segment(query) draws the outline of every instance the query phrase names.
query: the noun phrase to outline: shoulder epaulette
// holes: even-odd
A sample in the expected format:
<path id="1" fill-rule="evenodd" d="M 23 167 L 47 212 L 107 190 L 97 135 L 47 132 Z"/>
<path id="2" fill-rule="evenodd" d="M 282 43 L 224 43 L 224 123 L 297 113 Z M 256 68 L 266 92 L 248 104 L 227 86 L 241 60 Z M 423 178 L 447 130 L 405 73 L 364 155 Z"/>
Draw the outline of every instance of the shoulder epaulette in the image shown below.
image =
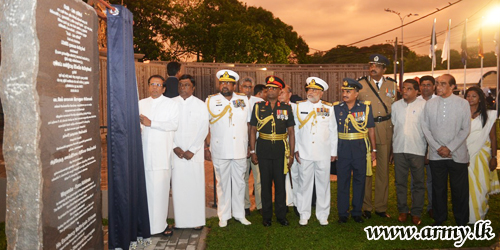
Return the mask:
<path id="1" fill-rule="evenodd" d="M 213 94 L 211 95 L 210 95 L 206 98 L 210 98 L 219 94 Z"/>
<path id="2" fill-rule="evenodd" d="M 390 81 L 397 82 L 395 80 L 389 77 L 386 77 L 384 78 Z"/>
<path id="3" fill-rule="evenodd" d="M 291 106 L 291 104 L 283 102 L 279 102 L 283 105 L 286 105 Z"/>
<path id="4" fill-rule="evenodd" d="M 322 104 L 329 106 L 332 106 L 332 103 L 324 101 L 322 101 Z"/>
<path id="5" fill-rule="evenodd" d="M 255 102 L 255 104 L 260 103 L 265 103 L 265 101 L 257 101 L 259 102 Z"/>
<path id="6" fill-rule="evenodd" d="M 364 101 L 363 103 L 366 105 L 371 105 L 371 101 Z"/>
<path id="7" fill-rule="evenodd" d="M 301 101 L 296 101 L 296 105 L 297 104 L 307 101 L 308 100 L 299 100 Z"/>
<path id="8" fill-rule="evenodd" d="M 357 79 L 357 81 L 363 80 L 364 79 L 368 81 L 367 78 L 366 74 L 365 76 L 362 76 Z"/>
<path id="9" fill-rule="evenodd" d="M 247 95 L 243 93 L 241 93 L 235 92 L 236 95 L 245 96 Z"/>
<path id="10" fill-rule="evenodd" d="M 341 104 L 339 103 L 341 102 L 337 101 L 333 103 L 334 106 L 337 105 Z"/>

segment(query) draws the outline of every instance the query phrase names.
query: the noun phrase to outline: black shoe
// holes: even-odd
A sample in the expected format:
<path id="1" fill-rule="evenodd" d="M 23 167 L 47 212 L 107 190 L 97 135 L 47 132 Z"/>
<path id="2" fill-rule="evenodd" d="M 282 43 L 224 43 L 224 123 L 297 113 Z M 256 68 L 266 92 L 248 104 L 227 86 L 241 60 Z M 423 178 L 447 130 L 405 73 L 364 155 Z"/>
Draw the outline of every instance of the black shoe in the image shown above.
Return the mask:
<path id="1" fill-rule="evenodd" d="M 347 223 L 348 218 L 344 216 L 340 216 L 338 220 L 338 223 L 341 224 Z"/>
<path id="2" fill-rule="evenodd" d="M 248 208 L 246 209 L 245 210 L 245 215 L 246 217 L 251 215 L 250 209 Z"/>
<path id="3" fill-rule="evenodd" d="M 283 226 L 288 226 L 289 224 L 288 220 L 286 218 L 284 219 L 278 219 L 278 222 Z"/>
<path id="4" fill-rule="evenodd" d="M 386 218 L 390 218 L 390 215 L 385 212 L 375 212 L 375 214 L 381 217 Z"/>
<path id="5" fill-rule="evenodd" d="M 352 217 L 355 222 L 359 223 L 363 223 L 364 221 L 361 216 L 354 216 Z"/>
<path id="6" fill-rule="evenodd" d="M 263 223 L 264 227 L 268 227 L 272 225 L 272 224 L 271 220 L 263 220 L 262 225 Z"/>
<path id="7" fill-rule="evenodd" d="M 362 215 L 365 219 L 370 219 L 371 217 L 371 211 L 364 211 L 363 210 Z"/>
<path id="8" fill-rule="evenodd" d="M 299 214 L 298 210 L 296 206 L 294 206 L 294 211 L 296 216 L 300 218 L 300 212 Z"/>

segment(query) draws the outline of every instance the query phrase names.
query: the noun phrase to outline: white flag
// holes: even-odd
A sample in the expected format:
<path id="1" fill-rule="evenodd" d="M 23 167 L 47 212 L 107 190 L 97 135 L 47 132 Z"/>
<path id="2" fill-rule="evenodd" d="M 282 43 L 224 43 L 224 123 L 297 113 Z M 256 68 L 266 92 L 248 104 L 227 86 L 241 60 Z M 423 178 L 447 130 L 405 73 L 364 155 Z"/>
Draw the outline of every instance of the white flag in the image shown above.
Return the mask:
<path id="1" fill-rule="evenodd" d="M 430 49 L 429 56 L 432 60 L 432 68 L 433 70 L 436 66 L 436 58 L 435 54 L 437 47 L 436 35 L 435 31 L 435 27 L 436 19 L 434 19 L 431 36 L 430 43 Z"/>
<path id="2" fill-rule="evenodd" d="M 441 56 L 442 60 L 442 63 L 447 60 L 449 60 L 449 56 L 450 42 L 450 26 L 451 20 L 450 18 L 448 26 L 447 31 L 446 39 L 445 39 L 443 47 Z"/>

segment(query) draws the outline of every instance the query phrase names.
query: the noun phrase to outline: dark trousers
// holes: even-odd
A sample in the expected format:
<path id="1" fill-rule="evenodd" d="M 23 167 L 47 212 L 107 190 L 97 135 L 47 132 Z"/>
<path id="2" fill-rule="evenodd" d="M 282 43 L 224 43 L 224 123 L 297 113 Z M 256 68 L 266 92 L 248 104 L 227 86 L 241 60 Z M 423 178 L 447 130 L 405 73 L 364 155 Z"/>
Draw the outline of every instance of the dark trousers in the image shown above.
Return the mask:
<path id="1" fill-rule="evenodd" d="M 274 180 L 275 194 L 275 214 L 278 219 L 286 219 L 286 200 L 285 179 L 286 175 L 283 174 L 284 168 L 284 158 L 280 157 L 277 159 L 269 159 L 258 157 L 260 174 L 261 174 L 261 190 L 262 208 L 262 212 L 263 220 L 271 220 L 273 214 L 272 195 L 272 186 Z"/>
<path id="2" fill-rule="evenodd" d="M 432 177 L 432 204 L 434 220 L 438 223 L 441 223 L 447 220 L 448 214 L 447 202 L 448 200 L 447 194 L 448 182 L 448 176 L 450 181 L 452 208 L 457 226 L 465 226 L 469 221 L 469 195 L 468 172 L 468 167 L 466 163 L 458 163 L 451 160 L 430 161 L 430 165 Z"/>
<path id="3" fill-rule="evenodd" d="M 351 216 L 361 216 L 361 212 L 365 190 L 366 170 L 366 158 L 345 158 L 340 155 L 337 162 L 337 204 L 339 217 L 343 216 L 348 217 L 349 213 L 349 203 L 351 179 L 351 172 L 352 174 L 352 187 L 353 191 Z"/>
<path id="4" fill-rule="evenodd" d="M 394 153 L 395 171 L 395 180 L 397 199 L 397 205 L 399 213 L 406 213 L 410 212 L 407 202 L 408 198 L 407 196 L 408 192 L 407 188 L 408 186 L 408 174 L 410 171 L 412 179 L 411 194 L 411 198 L 412 202 L 411 207 L 411 215 L 421 217 L 425 199 L 425 186 L 424 182 L 425 178 L 424 171 L 424 156 L 414 155 L 416 154 L 400 153 Z"/>

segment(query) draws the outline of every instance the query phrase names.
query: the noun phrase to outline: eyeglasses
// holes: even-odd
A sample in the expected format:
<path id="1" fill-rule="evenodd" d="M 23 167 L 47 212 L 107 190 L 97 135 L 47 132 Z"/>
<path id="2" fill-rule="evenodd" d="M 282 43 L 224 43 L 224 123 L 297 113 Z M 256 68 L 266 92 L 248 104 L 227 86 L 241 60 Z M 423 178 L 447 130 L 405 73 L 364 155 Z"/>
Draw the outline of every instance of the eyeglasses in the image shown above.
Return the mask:
<path id="1" fill-rule="evenodd" d="M 151 87 L 152 86 L 162 87 L 163 85 L 164 84 L 156 83 L 150 83 Z"/>

